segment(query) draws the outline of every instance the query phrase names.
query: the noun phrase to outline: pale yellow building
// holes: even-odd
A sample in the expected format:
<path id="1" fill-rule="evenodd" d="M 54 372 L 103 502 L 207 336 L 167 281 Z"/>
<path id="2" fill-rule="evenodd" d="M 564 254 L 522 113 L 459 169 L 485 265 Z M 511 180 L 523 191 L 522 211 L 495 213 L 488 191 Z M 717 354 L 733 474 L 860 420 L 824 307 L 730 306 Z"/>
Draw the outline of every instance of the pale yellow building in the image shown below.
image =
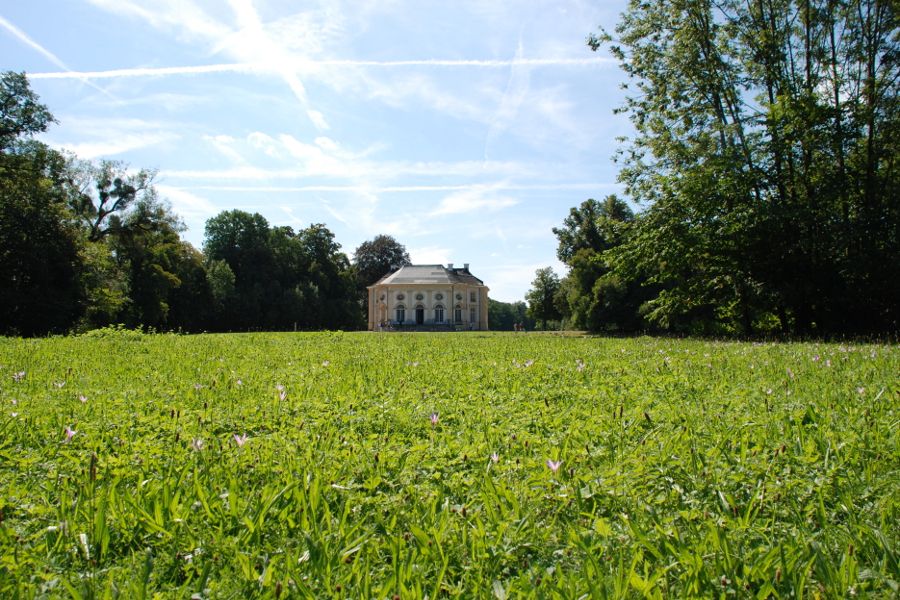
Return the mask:
<path id="1" fill-rule="evenodd" d="M 401 268 L 368 287 L 368 329 L 372 331 L 389 330 L 488 330 L 488 287 L 479 279 L 470 273 L 468 264 L 456 269 L 451 262 L 446 268 L 442 265 L 409 265 Z"/>

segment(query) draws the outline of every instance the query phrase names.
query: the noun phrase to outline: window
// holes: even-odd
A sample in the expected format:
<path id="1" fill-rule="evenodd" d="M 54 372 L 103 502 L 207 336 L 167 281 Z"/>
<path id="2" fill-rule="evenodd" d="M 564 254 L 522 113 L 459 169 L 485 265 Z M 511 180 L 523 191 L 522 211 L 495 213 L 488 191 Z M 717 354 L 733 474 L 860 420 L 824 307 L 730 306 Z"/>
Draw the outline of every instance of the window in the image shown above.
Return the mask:
<path id="1" fill-rule="evenodd" d="M 470 323 L 475 323 L 476 321 L 476 311 L 474 308 L 470 308 Z"/>
<path id="2" fill-rule="evenodd" d="M 444 307 L 441 305 L 436 305 L 434 309 L 434 319 L 435 323 L 444 323 Z"/>
<path id="3" fill-rule="evenodd" d="M 396 321 L 399 323 L 403 323 L 405 320 L 405 307 L 402 305 L 398 305 L 396 308 Z"/>
<path id="4" fill-rule="evenodd" d="M 462 323 L 462 310 L 460 306 L 456 306 L 455 308 L 454 315 L 454 319 L 456 323 Z"/>
<path id="5" fill-rule="evenodd" d="M 477 298 L 476 293 L 475 291 L 470 291 L 470 302 L 473 303 L 477 302 Z"/>

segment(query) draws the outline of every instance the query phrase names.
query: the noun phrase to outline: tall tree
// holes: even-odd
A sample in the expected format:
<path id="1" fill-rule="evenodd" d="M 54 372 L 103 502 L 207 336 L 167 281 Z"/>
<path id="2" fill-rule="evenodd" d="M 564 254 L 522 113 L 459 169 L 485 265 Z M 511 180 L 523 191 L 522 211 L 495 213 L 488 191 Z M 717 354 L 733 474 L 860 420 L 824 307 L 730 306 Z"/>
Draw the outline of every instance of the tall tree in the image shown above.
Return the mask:
<path id="1" fill-rule="evenodd" d="M 570 327 L 595 331 L 609 330 L 635 331 L 643 324 L 639 314 L 640 305 L 646 298 L 641 292 L 642 279 L 638 277 L 626 279 L 612 272 L 610 253 L 625 241 L 635 217 L 629 206 L 615 195 L 609 195 L 601 201 L 590 199 L 571 209 L 562 227 L 553 229 L 559 241 L 557 254 L 571 269 L 561 284 L 556 302 Z"/>
<path id="2" fill-rule="evenodd" d="M 646 316 L 659 326 L 690 331 L 753 333 L 777 325 L 785 332 L 861 332 L 896 328 L 900 303 L 900 209 L 896 200 L 900 192 L 896 162 L 900 116 L 897 98 L 898 64 L 896 4 L 879 0 L 723 0 L 666 0 L 650 3 L 633 0 L 616 30 L 616 39 L 607 34 L 589 40 L 594 49 L 607 42 L 630 78 L 625 108 L 635 127 L 635 137 L 621 152 L 623 167 L 620 176 L 632 198 L 648 206 L 623 247 L 611 253 L 620 275 L 629 278 L 642 271 L 658 289 L 646 307 Z"/>
<path id="3" fill-rule="evenodd" d="M 7 71 L 0 74 L 0 153 L 5 153 L 17 142 L 36 133 L 46 131 L 47 127 L 55 120 L 48 108 L 39 101 L 39 97 L 31 89 L 25 74 Z"/>
<path id="4" fill-rule="evenodd" d="M 382 234 L 360 244 L 353 253 L 353 264 L 356 274 L 356 291 L 362 315 L 366 315 L 368 310 L 368 298 L 367 287 L 375 283 L 384 276 L 404 266 L 412 264 L 410 257 L 404 245 L 400 243 L 392 236 Z"/>
<path id="5" fill-rule="evenodd" d="M 28 138 L 45 130 L 54 119 L 32 90 L 24 74 L 5 72 L 0 75 L 0 333 L 32 335 L 66 331 L 78 316 L 80 297 L 78 280 L 81 263 L 78 232 L 66 207 L 66 160 L 61 154 Z"/>
<path id="6" fill-rule="evenodd" d="M 557 321 L 563 318 L 555 301 L 561 284 L 558 276 L 551 267 L 546 267 L 537 270 L 531 288 L 526 295 L 526 300 L 528 304 L 528 316 L 535 320 L 541 329 L 546 329 L 549 321 Z"/>
<path id="7" fill-rule="evenodd" d="M 400 243 L 392 236 L 382 234 L 360 244 L 353 253 L 353 263 L 356 267 L 359 283 L 362 288 L 373 284 L 385 275 L 400 268 L 411 264 L 410 257 L 404 245 Z"/>

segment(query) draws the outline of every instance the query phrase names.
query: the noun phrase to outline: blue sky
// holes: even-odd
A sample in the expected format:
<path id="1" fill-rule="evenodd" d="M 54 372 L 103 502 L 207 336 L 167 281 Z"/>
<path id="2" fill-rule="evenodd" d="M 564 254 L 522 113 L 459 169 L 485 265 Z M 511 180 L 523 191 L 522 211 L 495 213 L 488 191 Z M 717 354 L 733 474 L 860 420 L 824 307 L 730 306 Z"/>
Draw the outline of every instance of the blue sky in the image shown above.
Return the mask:
<path id="1" fill-rule="evenodd" d="M 348 255 L 360 242 L 386 232 L 405 244 L 415 263 L 467 263 L 491 288 L 491 297 L 505 301 L 522 300 L 538 267 L 550 266 L 565 273 L 555 256 L 556 240 L 552 231 L 581 200 L 620 191 L 613 161 L 617 137 L 631 132 L 626 116 L 612 114 L 621 103 L 623 74 L 606 52 L 591 53 L 584 40 L 601 25 L 612 31 L 626 1 L 509 0 L 442 1 L 412 0 L 153 0 L 31 0 L 0 5 L 0 70 L 28 71 L 33 88 L 59 121 L 41 139 L 87 159 L 111 159 L 158 170 L 157 188 L 189 227 L 183 237 L 200 248 L 205 220 L 223 210 L 235 208 L 263 214 L 271 224 L 298 227 L 325 222 Z"/>

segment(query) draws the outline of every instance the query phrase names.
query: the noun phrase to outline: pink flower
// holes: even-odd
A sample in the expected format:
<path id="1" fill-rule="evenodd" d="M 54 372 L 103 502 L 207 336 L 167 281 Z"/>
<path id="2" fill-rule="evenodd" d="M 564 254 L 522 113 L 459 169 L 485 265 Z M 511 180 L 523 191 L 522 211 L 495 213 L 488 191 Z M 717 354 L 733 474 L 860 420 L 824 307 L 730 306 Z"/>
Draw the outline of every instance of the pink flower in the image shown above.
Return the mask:
<path id="1" fill-rule="evenodd" d="M 278 384 L 274 387 L 276 387 L 276 391 L 277 390 L 280 392 L 284 391 L 285 387 L 281 384 Z"/>
<path id="2" fill-rule="evenodd" d="M 238 387 L 242 386 L 242 381 L 241 379 L 237 379 L 235 383 Z"/>
<path id="3" fill-rule="evenodd" d="M 525 361 L 524 365 L 526 368 L 530 367 L 534 364 L 534 360 L 533 359 L 529 359 Z"/>
<path id="4" fill-rule="evenodd" d="M 65 380 L 61 382 L 56 382 L 55 381 L 54 386 L 60 389 L 64 387 L 66 384 Z"/>
<path id="5" fill-rule="evenodd" d="M 64 443 L 69 443 L 75 435 L 78 432 L 72 429 L 68 425 L 65 429 L 65 438 Z"/>
<path id="6" fill-rule="evenodd" d="M 233 435 L 233 438 L 238 447 L 243 447 L 243 446 L 248 440 L 249 439 L 246 433 L 244 433 L 244 434 L 240 436 L 236 434 Z"/>
<path id="7" fill-rule="evenodd" d="M 199 438 L 194 438 L 191 443 L 191 447 L 194 451 L 198 451 L 198 452 L 202 450 L 204 446 L 204 444 L 203 440 Z"/>
<path id="8" fill-rule="evenodd" d="M 561 459 L 558 461 L 554 461 L 550 459 L 548 459 L 546 463 L 548 467 L 553 473 L 557 473 L 562 463 Z"/>
<path id="9" fill-rule="evenodd" d="M 433 427 L 437 425 L 439 421 L 439 413 L 435 412 L 431 414 L 430 419 L 431 424 Z"/>
<path id="10" fill-rule="evenodd" d="M 581 359 L 577 359 L 576 364 L 578 372 L 582 372 L 586 367 L 585 363 Z"/>
<path id="11" fill-rule="evenodd" d="M 499 462 L 499 457 L 498 453 L 494 452 L 495 453 L 492 453 L 490 458 L 492 462 L 496 464 L 497 463 Z"/>
<path id="12" fill-rule="evenodd" d="M 83 395 L 79 395 L 78 398 L 81 403 L 86 403 L 87 401 L 87 397 Z"/>
<path id="13" fill-rule="evenodd" d="M 282 390 L 279 393 L 279 397 L 281 401 L 284 401 L 286 399 L 287 395 L 286 391 Z"/>

